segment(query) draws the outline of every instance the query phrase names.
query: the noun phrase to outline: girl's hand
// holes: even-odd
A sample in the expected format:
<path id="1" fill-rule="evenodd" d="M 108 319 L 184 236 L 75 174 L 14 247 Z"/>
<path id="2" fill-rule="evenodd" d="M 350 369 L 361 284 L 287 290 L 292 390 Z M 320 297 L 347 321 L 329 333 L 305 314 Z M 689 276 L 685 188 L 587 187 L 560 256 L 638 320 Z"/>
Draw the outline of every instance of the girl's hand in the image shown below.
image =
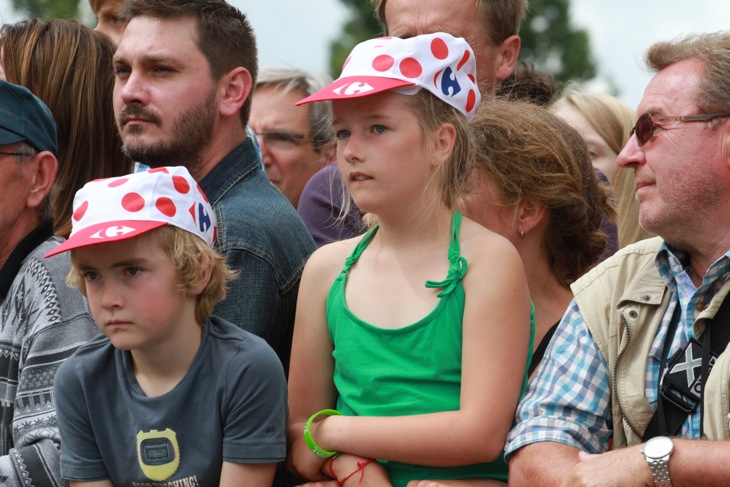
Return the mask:
<path id="1" fill-rule="evenodd" d="M 330 477 L 334 476 L 342 482 L 344 480 L 341 484 L 336 481 L 332 484 L 325 482 L 316 487 L 332 487 L 341 485 L 345 487 L 355 486 L 360 487 L 392 487 L 389 476 L 384 468 L 378 461 L 354 455 L 346 454 L 339 454 L 331 464 L 325 465 L 324 472 Z"/>
<path id="2" fill-rule="evenodd" d="M 291 440 L 288 462 L 288 468 L 294 472 L 300 477 L 308 480 L 317 481 L 326 480 L 329 478 L 321 473 L 321 471 L 327 460 L 316 456 L 309 448 L 306 444 L 302 434 L 289 435 Z M 304 423 L 292 426 L 297 431 L 303 431 Z"/>

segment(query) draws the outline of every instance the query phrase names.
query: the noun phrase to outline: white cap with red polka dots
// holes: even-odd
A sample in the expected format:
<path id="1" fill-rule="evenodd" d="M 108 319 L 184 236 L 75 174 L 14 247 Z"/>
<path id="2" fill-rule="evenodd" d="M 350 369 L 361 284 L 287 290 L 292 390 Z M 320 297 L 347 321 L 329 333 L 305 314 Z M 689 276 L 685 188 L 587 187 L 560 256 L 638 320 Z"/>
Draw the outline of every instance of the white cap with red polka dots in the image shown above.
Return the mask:
<path id="1" fill-rule="evenodd" d="M 371 95 L 390 90 L 413 96 L 421 89 L 426 89 L 445 102 L 453 106 L 471 120 L 479 104 L 480 95 L 476 80 L 476 62 L 472 49 L 464 39 L 440 32 L 404 39 L 393 37 L 384 37 L 368 40 L 357 45 L 346 60 L 340 77 L 325 88 L 297 102 L 296 105 L 325 100 L 340 100 Z"/>
<path id="2" fill-rule="evenodd" d="M 125 240 L 165 225 L 173 225 L 200 237 L 212 248 L 217 230 L 215 213 L 202 190 L 185 167 L 160 167 L 119 177 L 91 181 L 78 190 L 74 198 L 71 233 L 69 239 L 44 256 L 47 257 L 83 246 Z"/>

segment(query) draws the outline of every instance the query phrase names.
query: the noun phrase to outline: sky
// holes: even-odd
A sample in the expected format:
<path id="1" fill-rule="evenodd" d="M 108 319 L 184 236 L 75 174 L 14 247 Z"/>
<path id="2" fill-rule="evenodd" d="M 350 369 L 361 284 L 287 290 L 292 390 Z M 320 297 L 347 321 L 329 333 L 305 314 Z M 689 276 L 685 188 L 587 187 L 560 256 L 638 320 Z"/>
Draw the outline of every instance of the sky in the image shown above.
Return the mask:
<path id="1" fill-rule="evenodd" d="M 635 108 L 651 75 L 643 66 L 643 56 L 646 49 L 656 41 L 671 39 L 687 33 L 716 31 L 730 28 L 730 0 L 571 0 L 571 16 L 574 26 L 588 30 L 593 54 L 598 65 L 599 79 L 588 86 L 591 90 L 604 91 L 607 85 L 603 80 L 610 80 L 618 90 L 617 97 L 631 107 Z M 261 67 L 290 66 L 324 74 L 328 71 L 329 43 L 338 36 L 343 24 L 349 16 L 349 12 L 339 0 L 228 0 L 247 14 L 255 30 L 259 47 L 259 63 Z M 0 0 L 0 22 L 17 21 L 20 17 L 10 9 L 11 0 Z"/>

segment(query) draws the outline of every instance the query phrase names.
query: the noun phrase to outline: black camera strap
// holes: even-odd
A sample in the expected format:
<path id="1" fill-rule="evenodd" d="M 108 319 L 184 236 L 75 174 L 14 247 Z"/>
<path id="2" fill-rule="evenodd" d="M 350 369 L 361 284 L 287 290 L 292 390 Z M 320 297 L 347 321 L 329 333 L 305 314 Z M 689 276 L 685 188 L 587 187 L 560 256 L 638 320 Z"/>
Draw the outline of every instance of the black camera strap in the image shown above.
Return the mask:
<path id="1" fill-rule="evenodd" d="M 688 417 L 704 399 L 704 384 L 716 357 L 722 354 L 730 341 L 730 295 L 727 295 L 713 319 L 708 321 L 701 338 L 702 342 L 692 339 L 688 345 L 677 353 L 670 362 L 669 369 L 660 381 L 656 412 L 652 417 L 643 436 L 643 442 L 655 436 L 674 436 Z M 678 385 L 668 377 L 672 370 L 680 369 L 692 374 L 688 369 L 696 365 L 698 354 L 701 358 L 700 373 L 697 382 L 701 388 L 699 398 L 694 394 L 692 384 Z M 681 315 L 681 304 L 677 302 L 667 333 L 660 362 L 660 375 L 665 373 L 669 350 Z M 703 436 L 704 408 L 701 409 L 701 436 Z"/>

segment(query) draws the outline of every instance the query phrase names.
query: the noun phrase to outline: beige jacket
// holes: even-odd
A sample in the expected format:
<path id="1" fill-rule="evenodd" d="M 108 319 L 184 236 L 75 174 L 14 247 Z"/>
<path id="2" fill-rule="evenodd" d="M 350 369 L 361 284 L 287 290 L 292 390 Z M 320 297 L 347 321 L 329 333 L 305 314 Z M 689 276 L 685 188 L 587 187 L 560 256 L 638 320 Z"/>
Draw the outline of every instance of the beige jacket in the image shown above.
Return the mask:
<path id="1" fill-rule="evenodd" d="M 662 280 L 655 265 L 655 258 L 662 241 L 658 236 L 629 246 L 616 253 L 614 257 L 602 263 L 573 284 L 572 289 L 585 322 L 609 368 L 609 380 L 612 393 L 611 405 L 613 420 L 613 448 L 641 443 L 641 438 L 654 412 L 644 395 L 647 358 L 651 345 L 671 298 L 671 294 Z M 704 431 L 709 439 L 730 439 L 730 354 L 726 349 L 715 364 L 705 387 Z M 693 326 L 695 336 L 700 336 L 706 321 L 714 316 L 730 288 L 728 281 L 699 314 Z"/>

